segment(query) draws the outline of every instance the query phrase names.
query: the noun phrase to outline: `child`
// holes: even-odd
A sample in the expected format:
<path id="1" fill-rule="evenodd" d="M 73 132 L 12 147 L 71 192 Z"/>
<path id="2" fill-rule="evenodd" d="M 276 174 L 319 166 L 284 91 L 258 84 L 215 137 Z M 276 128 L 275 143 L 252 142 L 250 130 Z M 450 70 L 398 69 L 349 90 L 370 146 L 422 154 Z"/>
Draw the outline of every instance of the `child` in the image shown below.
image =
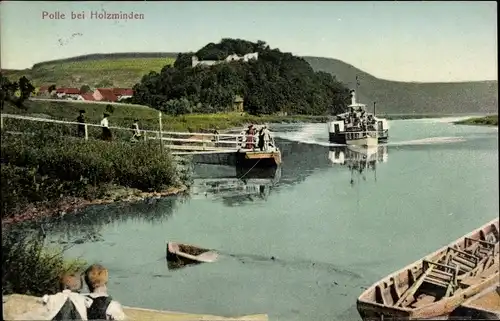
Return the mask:
<path id="1" fill-rule="evenodd" d="M 126 318 L 121 305 L 119 302 L 113 300 L 107 293 L 108 271 L 102 265 L 94 264 L 85 271 L 85 281 L 91 293 L 88 296 L 93 302 L 87 310 L 87 315 L 90 320 L 125 320 Z"/>
<path id="2" fill-rule="evenodd" d="M 87 310 L 93 301 L 79 293 L 82 287 L 81 275 L 75 274 L 66 274 L 61 277 L 59 285 L 61 292 L 51 295 L 46 295 L 41 298 L 40 305 L 28 312 L 16 318 L 19 320 L 88 320 L 87 315 Z"/>

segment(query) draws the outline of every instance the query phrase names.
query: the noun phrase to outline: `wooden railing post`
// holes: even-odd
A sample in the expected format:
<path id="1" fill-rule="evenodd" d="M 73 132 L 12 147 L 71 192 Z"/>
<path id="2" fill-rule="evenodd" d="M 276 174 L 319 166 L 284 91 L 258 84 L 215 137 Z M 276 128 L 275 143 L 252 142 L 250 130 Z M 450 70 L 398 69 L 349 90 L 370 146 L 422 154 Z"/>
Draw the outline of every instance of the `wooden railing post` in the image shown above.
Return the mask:
<path id="1" fill-rule="evenodd" d="M 88 128 L 87 124 L 84 125 L 85 135 L 85 140 L 88 140 Z"/>
<path id="2" fill-rule="evenodd" d="M 163 148 L 162 125 L 162 114 L 160 110 L 159 112 L 159 131 L 160 145 L 160 149 L 163 154 Z"/>
<path id="3" fill-rule="evenodd" d="M 0 113 L 0 129 L 3 129 L 3 114 Z"/>

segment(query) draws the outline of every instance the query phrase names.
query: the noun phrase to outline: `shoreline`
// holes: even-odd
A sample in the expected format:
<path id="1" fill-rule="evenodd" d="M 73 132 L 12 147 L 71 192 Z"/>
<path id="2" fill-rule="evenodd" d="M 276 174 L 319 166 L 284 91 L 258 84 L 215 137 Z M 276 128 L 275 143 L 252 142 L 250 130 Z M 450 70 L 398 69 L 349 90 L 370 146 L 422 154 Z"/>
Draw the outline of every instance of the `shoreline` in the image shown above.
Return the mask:
<path id="1" fill-rule="evenodd" d="M 498 127 L 498 115 L 486 115 L 488 116 L 478 117 L 472 117 L 462 120 L 454 122 L 453 124 L 458 125 L 466 125 L 481 126 L 494 127 Z"/>
<path id="2" fill-rule="evenodd" d="M 53 205 L 40 205 L 30 204 L 23 210 L 11 217 L 3 218 L 1 222 L 3 228 L 23 222 L 34 221 L 44 218 L 54 217 L 58 215 L 61 217 L 68 214 L 75 214 L 93 205 L 103 205 L 123 202 L 124 203 L 136 203 L 152 199 L 157 199 L 165 197 L 180 195 L 188 190 L 188 186 L 181 186 L 177 187 L 171 187 L 164 191 L 156 192 L 143 192 L 135 189 L 125 188 L 117 188 L 110 191 L 109 197 L 91 200 L 75 197 L 63 197 Z"/>

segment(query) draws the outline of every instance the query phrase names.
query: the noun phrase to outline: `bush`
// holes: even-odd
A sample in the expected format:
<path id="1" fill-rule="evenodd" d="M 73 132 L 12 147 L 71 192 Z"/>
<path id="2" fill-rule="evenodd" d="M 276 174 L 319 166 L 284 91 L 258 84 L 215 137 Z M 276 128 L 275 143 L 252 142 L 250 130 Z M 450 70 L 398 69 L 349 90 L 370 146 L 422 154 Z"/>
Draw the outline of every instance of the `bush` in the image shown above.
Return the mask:
<path id="1" fill-rule="evenodd" d="M 64 181 L 80 182 L 88 180 L 93 186 L 103 183 L 111 183 L 133 188 L 137 188 L 146 191 L 158 191 L 168 186 L 176 185 L 178 181 L 176 170 L 172 157 L 168 153 L 160 154 L 158 142 L 151 141 L 134 143 L 115 141 L 110 142 L 95 140 L 85 140 L 67 137 L 52 137 L 48 135 L 39 136 L 35 139 L 25 135 L 14 136 L 2 135 L 1 148 L 2 162 L 22 167 L 35 168 L 37 173 Z"/>
<path id="2" fill-rule="evenodd" d="M 41 296 L 45 294 L 52 294 L 58 292 L 58 281 L 61 275 L 66 272 L 77 272 L 83 269 L 85 262 L 79 260 L 65 261 L 63 257 L 63 252 L 59 250 L 48 250 L 44 248 L 44 242 L 42 236 L 27 236 L 27 233 L 21 234 L 14 231 L 8 232 L 2 231 L 2 295 L 17 293 L 37 296 Z"/>
<path id="3" fill-rule="evenodd" d="M 1 217 L 14 216 L 26 209 L 31 204 L 42 205 L 49 208 L 65 197 L 75 197 L 93 200 L 101 198 L 107 193 L 111 185 L 140 189 L 142 191 L 160 191 L 182 183 L 171 155 L 167 153 L 160 153 L 158 142 L 153 141 L 132 143 L 116 141 L 110 142 L 64 137 L 55 137 L 44 133 L 35 137 L 27 135 L 10 135 L 2 132 L 1 141 Z"/>
<path id="4" fill-rule="evenodd" d="M 53 202 L 58 200 L 63 196 L 70 196 L 79 197 L 87 199 L 94 199 L 99 198 L 105 194 L 105 186 L 99 186 L 95 187 L 89 184 L 85 180 L 73 181 L 63 181 L 59 179 L 47 176 L 43 176 L 38 173 L 36 168 L 27 168 L 15 166 L 7 164 L 1 164 L 1 181 L 4 182 L 1 186 L 1 215 L 2 219 L 16 214 L 23 210 L 30 204 L 43 204 L 51 206 Z"/>

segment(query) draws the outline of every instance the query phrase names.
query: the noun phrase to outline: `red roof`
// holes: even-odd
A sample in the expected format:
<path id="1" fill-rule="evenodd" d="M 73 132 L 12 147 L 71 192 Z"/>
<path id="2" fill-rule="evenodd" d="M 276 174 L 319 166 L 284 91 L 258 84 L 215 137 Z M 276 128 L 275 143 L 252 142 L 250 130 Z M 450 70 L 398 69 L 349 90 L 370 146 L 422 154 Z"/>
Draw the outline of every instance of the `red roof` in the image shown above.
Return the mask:
<path id="1" fill-rule="evenodd" d="M 82 98 L 86 101 L 93 101 L 95 100 L 92 93 L 83 93 L 85 94 L 81 94 Z"/>
<path id="2" fill-rule="evenodd" d="M 113 93 L 118 96 L 132 96 L 133 94 L 133 89 L 129 88 L 113 88 Z"/>
<path id="3" fill-rule="evenodd" d="M 59 88 L 55 91 L 58 93 L 73 94 L 80 94 L 80 90 L 77 88 Z"/>
<path id="4" fill-rule="evenodd" d="M 113 89 L 109 88 L 99 88 L 95 90 L 98 91 L 99 91 L 103 98 L 101 99 L 104 101 L 108 101 L 113 102 L 117 101 L 118 97 L 113 93 Z"/>

